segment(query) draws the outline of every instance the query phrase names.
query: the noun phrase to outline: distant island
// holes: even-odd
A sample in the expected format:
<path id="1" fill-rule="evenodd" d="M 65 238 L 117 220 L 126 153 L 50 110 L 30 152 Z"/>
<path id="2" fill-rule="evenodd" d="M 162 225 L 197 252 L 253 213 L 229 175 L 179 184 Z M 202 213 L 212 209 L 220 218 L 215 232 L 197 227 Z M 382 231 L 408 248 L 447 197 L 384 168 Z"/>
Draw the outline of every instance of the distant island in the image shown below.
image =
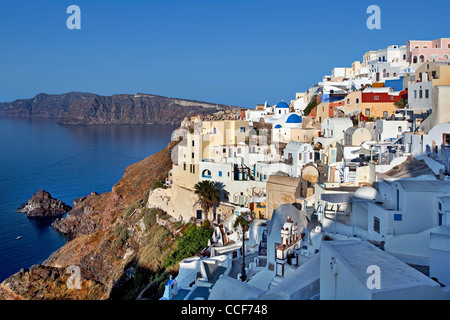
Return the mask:
<path id="1" fill-rule="evenodd" d="M 31 118 L 42 118 L 53 119 L 61 124 L 85 125 L 106 124 L 170 124 L 177 125 L 186 117 L 201 115 L 203 116 L 222 111 L 240 109 L 239 107 L 184 99 L 172 98 L 157 95 L 137 93 L 135 95 L 123 94 L 105 96 L 89 93 L 72 92 L 63 94 L 49 94 L 41 93 L 30 99 L 21 99 L 10 102 L 0 103 L 0 117 Z"/>

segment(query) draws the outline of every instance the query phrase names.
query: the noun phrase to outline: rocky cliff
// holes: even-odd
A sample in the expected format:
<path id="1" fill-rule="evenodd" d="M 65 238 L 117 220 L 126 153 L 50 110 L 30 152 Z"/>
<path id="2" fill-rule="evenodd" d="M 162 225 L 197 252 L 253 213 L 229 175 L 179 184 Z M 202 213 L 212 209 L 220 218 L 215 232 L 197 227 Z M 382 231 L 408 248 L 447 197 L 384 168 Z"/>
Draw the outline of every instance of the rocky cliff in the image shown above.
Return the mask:
<path id="1" fill-rule="evenodd" d="M 32 99 L 17 100 L 9 103 L 0 103 L 0 117 L 28 117 L 51 118 L 57 119 L 60 124 L 174 124 L 178 125 L 184 118 L 197 115 L 206 115 L 226 110 L 240 109 L 232 106 L 174 98 L 170 98 L 156 95 L 140 94 L 131 95 L 121 94 L 110 96 L 104 96 L 88 93 L 69 93 L 56 95 L 40 94 Z"/>
<path id="2" fill-rule="evenodd" d="M 171 142 L 166 148 L 156 154 L 126 168 L 123 178 L 115 184 L 111 191 L 103 194 L 94 193 L 76 201 L 74 207 L 65 218 L 55 221 L 55 227 L 70 236 L 71 240 L 58 250 L 42 263 L 20 271 L 7 279 L 0 285 L 0 299 L 84 299 L 135 298 L 148 283 L 155 293 L 159 291 L 162 282 L 168 277 L 168 271 L 161 272 L 163 263 L 175 245 L 175 240 L 171 235 L 174 230 L 183 226 L 171 223 L 164 227 L 155 222 L 159 219 L 164 219 L 164 213 L 145 208 L 146 198 L 150 189 L 161 185 L 157 182 L 164 180 L 172 165 L 171 150 L 178 142 Z M 78 289 L 71 288 L 67 285 L 73 266 L 80 269 L 79 277 L 80 285 Z"/>
<path id="3" fill-rule="evenodd" d="M 15 117 L 28 118 L 32 117 L 41 118 L 47 118 L 58 119 L 63 116 L 71 104 L 77 100 L 90 98 L 94 95 L 89 93 L 69 92 L 71 93 L 59 94 L 49 94 L 41 93 L 30 99 L 21 99 L 10 102 L 0 103 L 0 117 Z"/>

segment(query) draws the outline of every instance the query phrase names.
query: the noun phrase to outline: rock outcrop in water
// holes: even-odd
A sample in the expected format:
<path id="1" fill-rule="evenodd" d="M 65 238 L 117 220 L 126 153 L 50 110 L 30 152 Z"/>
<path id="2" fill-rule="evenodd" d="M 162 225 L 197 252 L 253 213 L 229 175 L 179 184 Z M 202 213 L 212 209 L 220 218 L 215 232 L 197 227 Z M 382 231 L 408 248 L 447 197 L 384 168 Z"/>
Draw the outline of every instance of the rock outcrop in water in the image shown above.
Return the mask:
<path id="1" fill-rule="evenodd" d="M 61 201 L 53 198 L 51 194 L 41 189 L 33 195 L 33 197 L 26 203 L 22 204 L 22 206 L 18 208 L 18 212 L 25 213 L 30 217 L 52 217 L 59 216 L 71 210 L 72 208 L 71 206 L 67 205 Z"/>

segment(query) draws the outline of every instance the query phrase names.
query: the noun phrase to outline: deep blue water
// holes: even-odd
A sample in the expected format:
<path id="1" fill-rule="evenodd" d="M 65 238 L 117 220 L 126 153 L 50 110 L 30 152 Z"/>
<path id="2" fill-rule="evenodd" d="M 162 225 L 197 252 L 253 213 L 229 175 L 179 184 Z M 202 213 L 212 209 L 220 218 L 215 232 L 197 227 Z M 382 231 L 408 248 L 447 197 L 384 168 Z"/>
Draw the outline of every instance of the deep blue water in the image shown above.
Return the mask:
<path id="1" fill-rule="evenodd" d="M 44 220 L 37 218 L 28 218 L 25 214 L 16 212 L 17 208 L 41 188 L 48 191 L 52 196 L 72 206 L 75 199 L 89 194 L 94 191 L 101 193 L 110 191 L 112 187 L 122 176 L 126 167 L 147 157 L 163 149 L 169 141 L 174 127 L 162 125 L 113 125 L 83 126 L 63 126 L 49 120 L 10 119 L 0 118 L 0 282 L 22 268 L 26 268 L 43 261 L 52 253 L 66 243 L 66 239 L 51 227 L 52 220 Z M 19 240 L 15 239 L 19 236 L 23 237 Z"/>

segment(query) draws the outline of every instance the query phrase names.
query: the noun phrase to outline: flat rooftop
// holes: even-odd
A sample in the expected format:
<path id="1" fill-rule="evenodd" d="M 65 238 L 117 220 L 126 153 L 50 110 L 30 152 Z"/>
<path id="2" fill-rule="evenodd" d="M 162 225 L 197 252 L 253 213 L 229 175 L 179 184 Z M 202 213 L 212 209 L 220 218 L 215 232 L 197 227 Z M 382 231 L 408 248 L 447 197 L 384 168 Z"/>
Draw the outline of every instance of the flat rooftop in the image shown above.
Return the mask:
<path id="1" fill-rule="evenodd" d="M 358 241 L 351 240 L 347 241 L 327 241 L 322 243 L 333 249 L 337 258 L 352 271 L 352 273 L 365 285 L 368 277 L 367 268 L 372 265 L 379 266 L 381 273 L 381 289 L 376 291 L 390 291 L 421 286 L 439 286 L 439 284 L 405 263 L 401 261 L 371 244 L 365 241 Z"/>

